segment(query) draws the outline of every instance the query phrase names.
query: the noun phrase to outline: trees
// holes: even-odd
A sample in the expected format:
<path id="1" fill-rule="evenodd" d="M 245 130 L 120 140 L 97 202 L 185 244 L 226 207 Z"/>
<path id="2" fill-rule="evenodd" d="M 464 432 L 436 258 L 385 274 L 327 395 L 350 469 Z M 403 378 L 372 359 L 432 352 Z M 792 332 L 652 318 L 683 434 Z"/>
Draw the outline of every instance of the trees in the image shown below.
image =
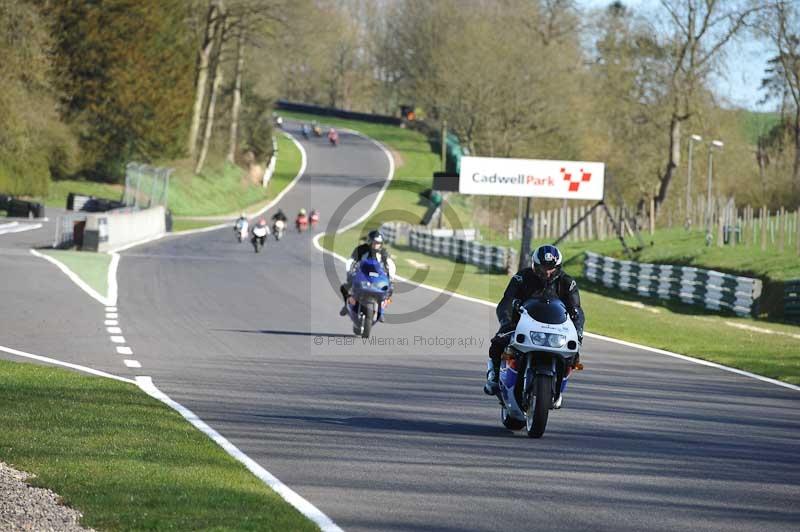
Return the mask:
<path id="1" fill-rule="evenodd" d="M 661 0 L 661 4 L 668 16 L 665 32 L 666 36 L 663 40 L 655 36 L 654 44 L 663 48 L 666 53 L 667 76 L 664 82 L 670 104 L 669 118 L 665 128 L 668 133 L 668 145 L 666 161 L 660 172 L 656 203 L 659 207 L 667 198 L 668 190 L 681 159 L 682 125 L 696 114 L 697 98 L 707 85 L 709 75 L 714 69 L 721 50 L 753 17 L 761 7 L 742 1 L 696 0 Z"/>
<path id="2" fill-rule="evenodd" d="M 762 35 L 767 37 L 777 53 L 769 62 L 769 67 L 761 87 L 767 91 L 766 98 L 776 100 L 780 103 L 782 119 L 777 130 L 773 132 L 773 139 L 779 140 L 782 135 L 778 135 L 781 128 L 787 130 L 792 138 L 794 153 L 792 167 L 792 191 L 795 196 L 800 193 L 800 9 L 796 3 L 779 0 L 767 8 L 758 26 Z"/>
<path id="3" fill-rule="evenodd" d="M 60 119 L 58 112 L 58 93 L 55 87 L 53 66 L 51 56 L 52 42 L 43 18 L 33 1 L 0 2 L 0 76 L 0 193 L 44 195 L 51 177 L 63 175 L 73 169 L 77 151 L 75 135 Z"/>
<path id="4" fill-rule="evenodd" d="M 155 3 L 144 3 L 133 0 L 105 0 L 89 3 L 76 0 L 61 2 L 43 2 L 56 42 L 56 60 L 60 74 L 59 83 L 63 93 L 63 113 L 67 121 L 82 130 L 81 141 L 83 164 L 87 171 L 100 179 L 115 180 L 120 175 L 123 164 L 132 158 L 153 159 L 182 153 L 192 102 L 192 41 L 190 31 L 184 21 L 184 3 L 180 0 L 167 0 Z"/>

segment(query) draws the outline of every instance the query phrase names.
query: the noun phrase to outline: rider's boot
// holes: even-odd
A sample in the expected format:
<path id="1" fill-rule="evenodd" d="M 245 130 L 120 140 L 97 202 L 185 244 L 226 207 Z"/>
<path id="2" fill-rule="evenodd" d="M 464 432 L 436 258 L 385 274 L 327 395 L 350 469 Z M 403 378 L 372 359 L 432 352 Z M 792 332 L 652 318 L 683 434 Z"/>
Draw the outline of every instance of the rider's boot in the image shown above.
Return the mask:
<path id="1" fill-rule="evenodd" d="M 344 316 L 348 314 L 347 300 L 349 296 L 349 291 L 344 284 L 340 286 L 340 291 L 343 296 L 344 302 L 343 307 L 340 309 L 339 314 L 340 316 Z"/>
<path id="2" fill-rule="evenodd" d="M 499 391 L 499 360 L 496 361 L 491 358 L 487 362 L 487 381 L 483 388 L 484 393 L 488 395 L 496 395 Z"/>

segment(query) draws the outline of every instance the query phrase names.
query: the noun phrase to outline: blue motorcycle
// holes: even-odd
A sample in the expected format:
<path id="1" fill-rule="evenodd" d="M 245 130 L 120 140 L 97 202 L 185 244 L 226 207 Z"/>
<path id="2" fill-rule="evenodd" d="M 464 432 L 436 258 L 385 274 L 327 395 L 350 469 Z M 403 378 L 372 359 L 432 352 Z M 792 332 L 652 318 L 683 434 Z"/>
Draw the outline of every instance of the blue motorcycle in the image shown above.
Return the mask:
<path id="1" fill-rule="evenodd" d="M 374 258 L 367 258 L 360 261 L 351 274 L 351 294 L 348 300 L 347 307 L 348 313 L 353 324 L 353 332 L 365 339 L 369 337 L 373 325 L 380 320 L 383 314 L 385 305 L 389 302 L 392 291 L 391 283 L 387 274 L 378 260 Z"/>

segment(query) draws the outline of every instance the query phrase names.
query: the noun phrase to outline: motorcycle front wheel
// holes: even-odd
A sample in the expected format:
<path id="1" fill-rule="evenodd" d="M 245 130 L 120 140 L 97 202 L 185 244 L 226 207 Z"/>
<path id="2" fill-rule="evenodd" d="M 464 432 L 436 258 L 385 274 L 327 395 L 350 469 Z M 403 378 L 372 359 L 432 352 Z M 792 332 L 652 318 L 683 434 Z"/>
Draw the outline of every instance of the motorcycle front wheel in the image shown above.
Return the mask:
<path id="1" fill-rule="evenodd" d="M 535 375 L 534 391 L 529 395 L 526 414 L 526 430 L 529 437 L 534 438 L 539 438 L 544 434 L 547 422 L 552 399 L 552 391 L 553 377 L 546 375 Z"/>
<path id="2" fill-rule="evenodd" d="M 362 305 L 362 317 L 363 321 L 362 334 L 361 333 L 362 338 L 369 338 L 371 332 L 371 328 L 373 323 L 373 317 L 375 313 L 375 302 L 370 302 Z"/>

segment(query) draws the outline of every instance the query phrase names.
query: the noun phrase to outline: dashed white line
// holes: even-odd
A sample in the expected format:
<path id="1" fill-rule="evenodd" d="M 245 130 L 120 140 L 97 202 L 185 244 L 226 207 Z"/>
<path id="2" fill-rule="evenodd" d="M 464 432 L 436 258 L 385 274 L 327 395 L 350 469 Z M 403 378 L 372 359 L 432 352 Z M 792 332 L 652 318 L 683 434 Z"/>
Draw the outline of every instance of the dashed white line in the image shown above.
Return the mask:
<path id="1" fill-rule="evenodd" d="M 118 325 L 118 321 L 117 320 L 109 319 L 111 320 L 106 320 L 104 321 L 104 325 L 109 326 L 114 326 Z"/>
<path id="2" fill-rule="evenodd" d="M 107 306 L 105 310 L 108 312 L 117 312 L 117 307 L 113 306 Z"/>
<path id="3" fill-rule="evenodd" d="M 139 362 L 135 360 L 125 359 L 124 362 L 125 365 L 130 368 L 140 368 L 142 367 L 140 363 Z"/>
<path id="4" fill-rule="evenodd" d="M 120 327 L 107 327 L 107 330 L 109 334 L 119 334 L 122 332 Z"/>
<path id="5" fill-rule="evenodd" d="M 117 345 L 116 350 L 118 354 L 127 355 L 132 355 L 133 353 L 131 348 L 126 346 L 118 346 Z"/>
<path id="6" fill-rule="evenodd" d="M 125 338 L 122 336 L 110 336 L 111 341 L 114 343 L 118 343 L 122 344 L 126 343 Z"/>
<path id="7" fill-rule="evenodd" d="M 108 319 L 118 319 L 118 314 L 113 312 L 107 312 L 106 317 Z"/>

